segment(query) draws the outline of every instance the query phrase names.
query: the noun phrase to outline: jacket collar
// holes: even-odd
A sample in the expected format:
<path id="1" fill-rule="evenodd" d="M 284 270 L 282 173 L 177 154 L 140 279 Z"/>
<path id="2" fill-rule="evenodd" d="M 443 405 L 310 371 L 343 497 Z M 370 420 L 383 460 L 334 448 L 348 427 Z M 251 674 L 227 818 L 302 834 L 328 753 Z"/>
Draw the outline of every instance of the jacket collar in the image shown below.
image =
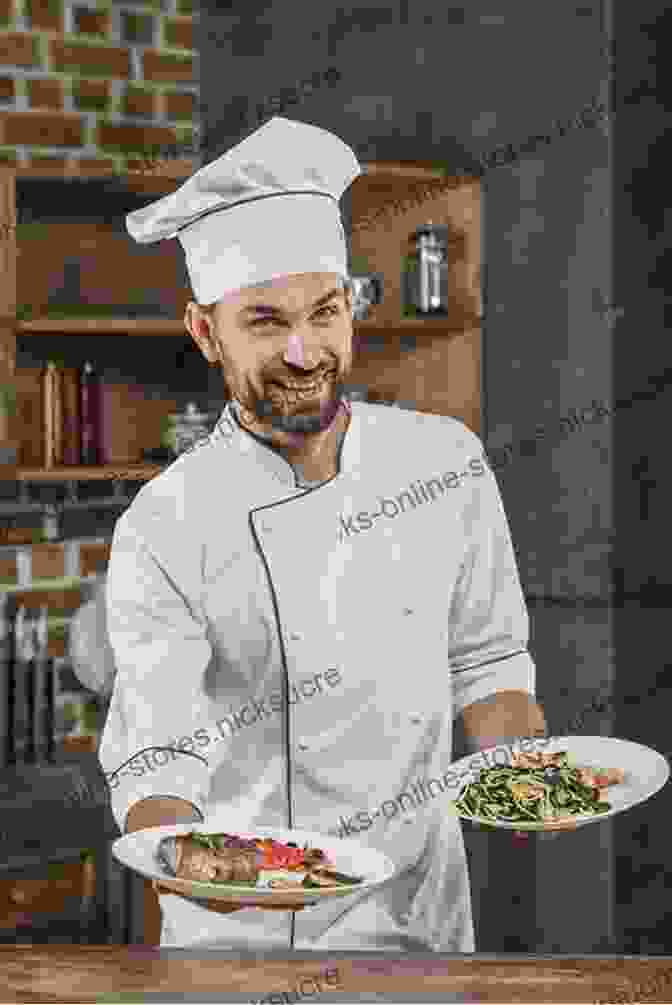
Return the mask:
<path id="1" fill-rule="evenodd" d="M 263 438 L 256 436 L 239 425 L 229 401 L 221 413 L 213 433 L 213 439 L 225 441 L 229 446 L 267 471 L 270 476 L 289 489 L 297 488 L 294 471 L 288 461 L 276 450 L 268 445 Z M 339 454 L 339 470 L 336 478 L 347 473 L 351 473 L 360 465 L 360 441 L 363 417 L 361 409 L 364 403 L 346 401 L 351 416 L 349 426 L 341 442 Z"/>

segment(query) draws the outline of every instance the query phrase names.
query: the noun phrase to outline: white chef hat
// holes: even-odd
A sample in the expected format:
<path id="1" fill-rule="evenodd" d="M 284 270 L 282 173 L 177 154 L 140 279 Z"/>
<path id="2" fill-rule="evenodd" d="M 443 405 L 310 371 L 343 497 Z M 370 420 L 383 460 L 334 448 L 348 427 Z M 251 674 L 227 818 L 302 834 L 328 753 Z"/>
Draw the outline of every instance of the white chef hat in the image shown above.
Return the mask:
<path id="1" fill-rule="evenodd" d="M 236 146 L 195 173 L 173 193 L 125 216 L 127 229 L 137 243 L 150 243 L 176 236 L 184 249 L 190 281 L 197 302 L 206 306 L 220 300 L 226 293 L 282 276 L 308 272 L 326 272 L 347 275 L 347 246 L 338 203 L 345 190 L 362 172 L 354 151 L 336 136 L 319 127 L 275 116 Z"/>

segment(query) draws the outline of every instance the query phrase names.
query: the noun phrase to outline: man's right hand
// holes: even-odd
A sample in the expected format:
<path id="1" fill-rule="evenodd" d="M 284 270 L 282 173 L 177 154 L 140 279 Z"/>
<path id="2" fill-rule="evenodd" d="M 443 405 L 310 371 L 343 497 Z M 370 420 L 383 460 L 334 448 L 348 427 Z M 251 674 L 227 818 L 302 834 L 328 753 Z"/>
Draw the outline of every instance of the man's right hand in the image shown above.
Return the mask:
<path id="1" fill-rule="evenodd" d="M 290 903 L 272 904 L 247 903 L 232 905 L 221 901 L 210 899 L 189 897 L 170 888 L 154 880 L 152 886 L 158 895 L 170 894 L 179 897 L 197 905 L 217 913 L 228 914 L 241 909 L 255 907 L 264 910 L 271 910 L 294 911 L 302 910 L 305 905 L 298 905 Z"/>
<path id="2" fill-rule="evenodd" d="M 192 804 L 177 798 L 162 797 L 141 800 L 133 805 L 127 815 L 125 832 L 130 833 L 147 828 L 195 823 L 203 823 L 200 815 Z M 252 904 L 230 905 L 225 902 L 209 899 L 200 899 L 187 897 L 154 880 L 151 885 L 158 895 L 169 894 L 177 896 L 217 913 L 226 914 L 252 906 L 267 910 L 301 910 L 305 905 L 280 904 L 266 905 Z"/>

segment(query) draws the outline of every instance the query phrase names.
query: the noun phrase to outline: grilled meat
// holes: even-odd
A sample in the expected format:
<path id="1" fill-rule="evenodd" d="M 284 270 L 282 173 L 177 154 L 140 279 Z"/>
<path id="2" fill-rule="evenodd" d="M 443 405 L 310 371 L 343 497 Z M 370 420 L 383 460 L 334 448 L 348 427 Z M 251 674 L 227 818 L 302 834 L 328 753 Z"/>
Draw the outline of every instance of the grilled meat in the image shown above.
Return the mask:
<path id="1" fill-rule="evenodd" d="M 194 881 L 207 882 L 229 881 L 234 882 L 255 882 L 259 873 L 259 855 L 255 848 L 223 848 L 212 850 L 204 846 L 187 835 L 164 838 L 160 843 L 158 855 L 160 860 L 172 875 L 178 878 Z"/>
<path id="2" fill-rule="evenodd" d="M 256 882 L 259 874 L 259 857 L 256 850 L 239 850 L 223 848 L 214 853 L 215 863 L 217 871 L 217 880 L 221 881 L 244 882 Z"/>
<path id="3" fill-rule="evenodd" d="M 310 879 L 322 886 L 337 886 L 342 884 L 355 885 L 362 882 L 362 877 L 355 877 L 347 875 L 325 867 L 314 867 L 310 873 Z"/>
<path id="4" fill-rule="evenodd" d="M 300 889 L 304 883 L 304 876 L 316 885 L 328 887 L 361 883 L 362 878 L 346 876 L 333 870 L 325 852 L 318 848 L 300 849 L 293 843 L 282 844 L 268 839 L 244 839 L 235 835 L 192 832 L 185 835 L 165 837 L 160 842 L 156 858 L 173 877 L 198 882 L 227 882 L 256 884 L 260 876 L 269 870 L 288 874 L 268 877 L 271 888 L 288 889 Z"/>

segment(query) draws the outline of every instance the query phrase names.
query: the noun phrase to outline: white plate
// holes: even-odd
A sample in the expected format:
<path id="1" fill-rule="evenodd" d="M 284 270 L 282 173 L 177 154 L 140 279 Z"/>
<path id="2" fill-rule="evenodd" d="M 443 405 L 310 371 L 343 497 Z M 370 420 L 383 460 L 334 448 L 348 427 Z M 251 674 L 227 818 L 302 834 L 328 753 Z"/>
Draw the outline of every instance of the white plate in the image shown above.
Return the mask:
<path id="1" fill-rule="evenodd" d="M 625 772 L 625 782 L 607 787 L 610 810 L 597 815 L 583 814 L 572 818 L 578 826 L 599 822 L 608 819 L 645 801 L 661 789 L 669 779 L 670 767 L 665 757 L 655 750 L 634 742 L 603 736 L 568 736 L 532 740 L 488 749 L 461 759 L 450 766 L 459 775 L 459 784 L 452 802 L 459 797 L 468 781 L 478 781 L 479 768 L 495 764 L 511 764 L 510 752 L 512 748 L 528 752 L 539 751 L 547 753 L 566 751 L 572 766 L 619 768 Z M 521 831 L 541 831 L 553 828 L 541 822 L 515 822 L 470 816 L 458 811 L 454 804 L 451 809 L 463 819 L 491 827 Z M 482 756 L 487 757 L 487 764 L 476 762 Z M 495 760 L 494 753 L 497 749 L 500 753 Z"/>
<path id="2" fill-rule="evenodd" d="M 352 876 L 362 876 L 364 881 L 356 885 L 326 888 L 298 890 L 256 889 L 248 887 L 178 879 L 165 872 L 155 856 L 162 837 L 188 834 L 192 831 L 208 833 L 207 825 L 187 825 L 156 827 L 134 832 L 117 839 L 112 846 L 113 855 L 124 865 L 143 876 L 191 898 L 206 898 L 225 902 L 249 905 L 281 903 L 312 904 L 335 897 L 356 893 L 379 885 L 391 878 L 395 870 L 391 861 L 379 851 L 351 839 L 337 839 L 314 832 L 260 828 L 237 835 L 244 838 L 263 837 L 322 849 L 333 863 L 336 870 Z"/>

